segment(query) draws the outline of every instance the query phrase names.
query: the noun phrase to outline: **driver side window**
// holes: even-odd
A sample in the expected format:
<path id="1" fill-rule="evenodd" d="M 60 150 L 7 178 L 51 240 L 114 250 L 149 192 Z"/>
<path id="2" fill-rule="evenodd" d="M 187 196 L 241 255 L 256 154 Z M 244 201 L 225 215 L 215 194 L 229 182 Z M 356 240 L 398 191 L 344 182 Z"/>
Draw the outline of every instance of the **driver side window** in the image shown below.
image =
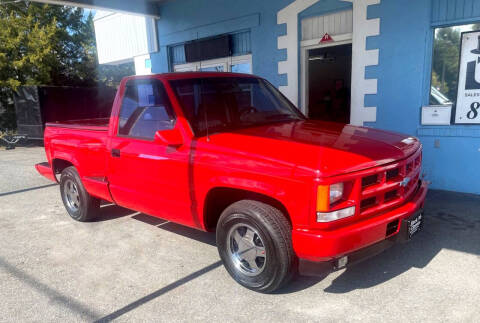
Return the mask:
<path id="1" fill-rule="evenodd" d="M 140 79 L 138 80 L 130 80 L 127 82 L 124 96 L 120 110 L 118 135 L 153 140 L 155 133 L 159 130 L 173 129 L 175 123 L 175 119 L 170 102 L 163 85 L 158 79 Z"/>

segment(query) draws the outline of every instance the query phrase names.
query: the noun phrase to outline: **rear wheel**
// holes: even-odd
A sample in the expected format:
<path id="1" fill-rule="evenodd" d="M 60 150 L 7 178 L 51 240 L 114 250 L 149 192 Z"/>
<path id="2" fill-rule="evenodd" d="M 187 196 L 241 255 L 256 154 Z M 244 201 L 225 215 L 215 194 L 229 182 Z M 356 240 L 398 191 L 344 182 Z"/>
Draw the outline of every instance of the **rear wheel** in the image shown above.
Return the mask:
<path id="1" fill-rule="evenodd" d="M 229 274 L 240 284 L 255 291 L 266 293 L 272 292 L 284 285 L 289 281 L 296 269 L 297 260 L 293 250 L 291 239 L 291 226 L 281 211 L 267 204 L 251 200 L 242 200 L 231 205 L 222 213 L 217 226 L 217 244 L 220 256 Z"/>
<path id="2" fill-rule="evenodd" d="M 72 218 L 78 221 L 83 222 L 92 220 L 97 214 L 100 204 L 100 200 L 90 195 L 85 189 L 77 172 L 75 167 L 71 166 L 64 169 L 61 174 L 60 183 L 60 189 L 62 200 L 67 211 Z"/>

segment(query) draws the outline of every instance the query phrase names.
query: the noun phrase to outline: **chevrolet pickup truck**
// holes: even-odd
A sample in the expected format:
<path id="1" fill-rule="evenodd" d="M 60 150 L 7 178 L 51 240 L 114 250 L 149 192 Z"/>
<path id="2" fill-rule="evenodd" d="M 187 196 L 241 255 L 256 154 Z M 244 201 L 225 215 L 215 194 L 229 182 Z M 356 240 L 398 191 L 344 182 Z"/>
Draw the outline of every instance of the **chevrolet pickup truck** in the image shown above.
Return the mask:
<path id="1" fill-rule="evenodd" d="M 343 268 L 392 243 L 409 240 L 423 225 L 423 207 L 428 185 L 421 178 L 422 146 L 414 137 L 363 127 L 309 120 L 273 86 L 268 81 L 250 74 L 191 72 L 129 77 L 122 80 L 109 119 L 93 119 L 46 124 L 44 139 L 47 161 L 36 165 L 38 172 L 49 179 L 59 182 L 61 197 L 68 213 L 74 220 L 87 221 L 94 219 L 101 200 L 205 231 L 215 231 L 219 254 L 228 273 L 240 284 L 253 290 L 266 293 L 271 292 L 286 284 L 303 263 L 327 263 L 334 269 Z"/>

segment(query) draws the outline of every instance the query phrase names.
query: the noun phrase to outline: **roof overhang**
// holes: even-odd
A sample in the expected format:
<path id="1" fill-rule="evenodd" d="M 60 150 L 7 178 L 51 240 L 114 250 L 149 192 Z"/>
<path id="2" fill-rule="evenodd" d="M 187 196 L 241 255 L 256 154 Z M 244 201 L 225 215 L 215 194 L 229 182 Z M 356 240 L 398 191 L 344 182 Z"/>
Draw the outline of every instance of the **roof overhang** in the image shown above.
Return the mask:
<path id="1" fill-rule="evenodd" d="M 157 5 L 165 2 L 168 0 L 32 0 L 38 2 L 59 5 L 70 6 L 103 10 L 107 10 L 130 14 L 135 14 L 157 18 L 159 18 L 159 11 Z"/>

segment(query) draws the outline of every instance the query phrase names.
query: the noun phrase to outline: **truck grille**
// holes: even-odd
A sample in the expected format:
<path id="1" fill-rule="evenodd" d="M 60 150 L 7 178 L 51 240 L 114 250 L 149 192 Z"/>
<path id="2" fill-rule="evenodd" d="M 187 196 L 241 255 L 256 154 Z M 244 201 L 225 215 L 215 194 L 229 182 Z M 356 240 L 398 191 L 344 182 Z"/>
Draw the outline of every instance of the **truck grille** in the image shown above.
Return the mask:
<path id="1" fill-rule="evenodd" d="M 397 206 L 403 203 L 412 195 L 416 188 L 420 177 L 422 153 L 420 149 L 407 159 L 385 166 L 375 168 L 363 175 L 361 181 L 360 204 L 360 216 L 366 216 L 371 215 Z"/>

